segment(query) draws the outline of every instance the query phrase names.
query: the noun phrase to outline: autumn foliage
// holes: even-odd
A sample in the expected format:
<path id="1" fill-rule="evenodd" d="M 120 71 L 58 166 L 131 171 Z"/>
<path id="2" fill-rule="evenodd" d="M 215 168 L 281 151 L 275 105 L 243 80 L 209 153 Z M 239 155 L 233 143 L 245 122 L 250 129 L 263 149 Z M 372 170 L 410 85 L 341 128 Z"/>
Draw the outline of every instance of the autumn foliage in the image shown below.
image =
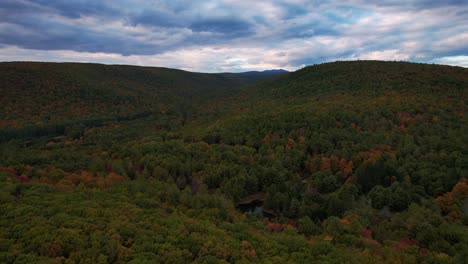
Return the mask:
<path id="1" fill-rule="evenodd" d="M 449 218 L 453 221 L 457 220 L 459 215 L 459 209 L 453 206 L 457 201 L 462 202 L 468 198 L 468 178 L 463 178 L 459 181 L 458 181 L 451 191 L 444 194 L 436 198 L 436 200 L 443 212 L 448 215 Z"/>

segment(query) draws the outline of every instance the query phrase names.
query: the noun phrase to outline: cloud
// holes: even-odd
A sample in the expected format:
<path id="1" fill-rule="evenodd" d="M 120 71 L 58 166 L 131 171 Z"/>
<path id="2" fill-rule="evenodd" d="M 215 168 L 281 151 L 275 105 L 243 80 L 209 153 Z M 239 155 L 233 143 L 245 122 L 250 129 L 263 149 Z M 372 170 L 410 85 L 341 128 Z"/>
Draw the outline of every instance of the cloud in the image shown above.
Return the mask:
<path id="1" fill-rule="evenodd" d="M 52 13 L 56 13 L 69 18 L 79 18 L 85 16 L 102 16 L 117 15 L 121 14 L 120 10 L 116 8 L 109 4 L 111 2 L 103 1 L 87 1 L 71 0 L 67 1 L 61 0 L 28 0 L 30 1 L 18 0 L 28 7 L 27 3 L 31 3 L 29 6 L 43 7 L 47 9 Z M 5 0 L 8 1 L 12 0 Z"/>
<path id="2" fill-rule="evenodd" d="M 129 16 L 129 24 L 134 25 L 132 26 L 140 25 L 154 27 L 184 27 L 184 21 L 178 18 L 176 14 L 168 12 L 163 10 L 158 10 L 155 9 L 151 10 L 144 10 L 140 13 Z"/>
<path id="3" fill-rule="evenodd" d="M 251 34 L 250 26 L 248 23 L 241 20 L 228 18 L 216 18 L 212 19 L 203 19 L 192 23 L 189 28 L 195 32 L 208 32 L 219 33 L 225 35 L 240 37 L 241 36 L 245 36 Z"/>
<path id="4" fill-rule="evenodd" d="M 305 65 L 340 59 L 359 59 L 406 60 L 422 62 L 435 62 L 466 66 L 466 57 L 468 53 L 468 6 L 462 1 L 411 0 L 402 2 L 394 0 L 372 1 L 357 0 L 341 1 L 274 0 L 266 1 L 231 0 L 207 0 L 202 2 L 185 0 L 126 0 L 104 1 L 82 0 L 1 0 L 0 5 L 0 60 L 85 61 L 107 63 L 118 63 L 172 67 L 198 71 L 235 71 L 277 68 L 297 69 Z"/>

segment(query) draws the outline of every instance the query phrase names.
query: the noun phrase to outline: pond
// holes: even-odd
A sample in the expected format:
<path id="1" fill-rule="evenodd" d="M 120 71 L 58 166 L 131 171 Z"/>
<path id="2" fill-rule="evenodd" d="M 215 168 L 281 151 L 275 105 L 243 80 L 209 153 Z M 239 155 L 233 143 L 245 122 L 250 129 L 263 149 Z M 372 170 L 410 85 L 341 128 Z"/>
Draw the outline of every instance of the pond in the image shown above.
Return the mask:
<path id="1" fill-rule="evenodd" d="M 251 215 L 256 215 L 269 218 L 273 218 L 275 216 L 274 215 L 270 213 L 265 211 L 262 206 L 263 205 L 263 201 L 258 200 L 254 200 L 248 203 L 238 204 L 237 207 L 240 211 L 246 214 Z"/>

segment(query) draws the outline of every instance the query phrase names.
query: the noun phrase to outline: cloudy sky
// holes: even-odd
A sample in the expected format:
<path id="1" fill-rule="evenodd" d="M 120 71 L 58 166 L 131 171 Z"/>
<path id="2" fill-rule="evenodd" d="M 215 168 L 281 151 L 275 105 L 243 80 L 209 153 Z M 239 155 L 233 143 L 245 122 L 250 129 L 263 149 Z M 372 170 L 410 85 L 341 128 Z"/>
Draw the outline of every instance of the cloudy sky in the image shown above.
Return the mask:
<path id="1" fill-rule="evenodd" d="M 338 60 L 375 59 L 382 60 L 401 60 L 456 65 L 468 67 L 468 0 L 351 0 L 347 1 L 303 0 L 204 0 L 114 0 L 110 1 L 86 0 L 0 0 L 0 61 L 70 61 L 159 66 L 206 72 L 261 70 L 276 68 L 294 70 L 307 65 Z"/>

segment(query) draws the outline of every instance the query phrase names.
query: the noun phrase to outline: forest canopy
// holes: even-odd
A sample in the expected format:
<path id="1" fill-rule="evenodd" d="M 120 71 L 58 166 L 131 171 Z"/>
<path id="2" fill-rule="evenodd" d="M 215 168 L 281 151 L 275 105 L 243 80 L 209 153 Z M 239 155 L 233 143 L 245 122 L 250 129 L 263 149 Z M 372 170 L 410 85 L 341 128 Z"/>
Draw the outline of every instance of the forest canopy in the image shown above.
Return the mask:
<path id="1" fill-rule="evenodd" d="M 462 263 L 468 259 L 468 164 L 467 106 L 468 68 L 400 62 L 350 61 L 309 66 L 295 72 L 274 75 L 210 74 L 193 73 L 169 69 L 90 64 L 0 63 L 0 215 L 0 263 L 228 263 Z M 244 214 L 238 208 L 239 204 L 255 200 L 261 202 L 264 214 Z"/>

